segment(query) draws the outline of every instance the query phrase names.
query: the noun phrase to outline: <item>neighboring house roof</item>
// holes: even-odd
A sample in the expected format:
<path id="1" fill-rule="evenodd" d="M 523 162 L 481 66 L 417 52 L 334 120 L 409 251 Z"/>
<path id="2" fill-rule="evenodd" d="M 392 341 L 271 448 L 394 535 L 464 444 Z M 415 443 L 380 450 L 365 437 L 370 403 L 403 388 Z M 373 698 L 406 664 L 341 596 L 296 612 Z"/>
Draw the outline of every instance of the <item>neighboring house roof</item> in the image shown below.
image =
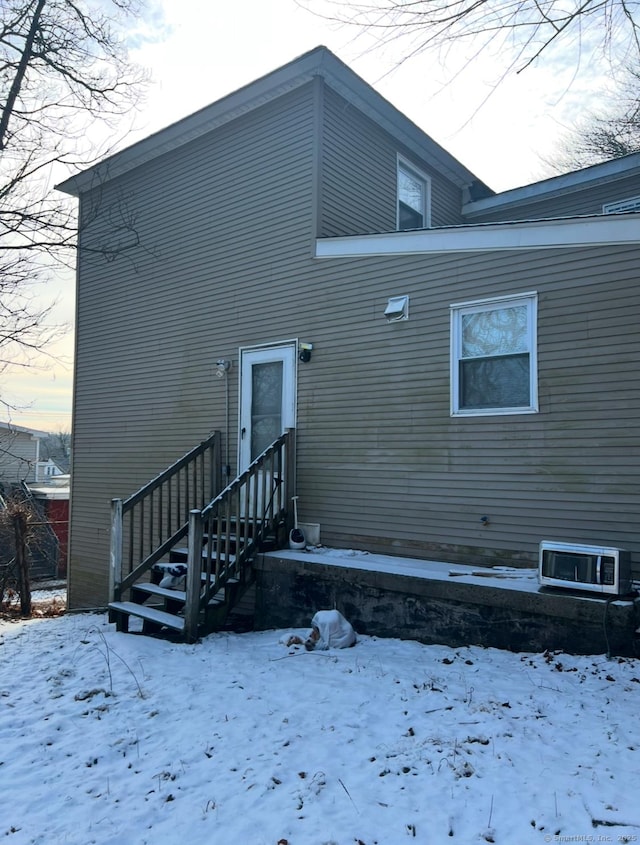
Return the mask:
<path id="1" fill-rule="evenodd" d="M 0 430 L 6 430 L 12 432 L 25 433 L 37 438 L 46 438 L 49 433 L 25 427 L 8 422 L 4 422 L 0 421 Z"/>
<path id="2" fill-rule="evenodd" d="M 43 460 L 39 460 L 37 466 L 37 474 L 38 480 L 41 480 L 43 476 L 46 478 L 59 476 L 64 474 L 62 470 L 58 464 L 50 458 Z M 53 470 L 53 472 L 46 472 L 49 471 Z"/>
<path id="3" fill-rule="evenodd" d="M 49 437 L 41 443 L 40 450 L 40 461 L 43 463 L 50 461 L 57 466 L 62 473 L 68 473 L 70 469 L 70 459 L 68 453 L 65 453 L 61 446 L 56 445 L 55 438 Z"/>
<path id="4" fill-rule="evenodd" d="M 53 476 L 45 481 L 33 482 L 28 483 L 28 488 L 35 498 L 42 499 L 56 499 L 65 500 L 69 499 L 70 493 L 70 475 Z"/>
<path id="5" fill-rule="evenodd" d="M 628 155 L 568 173 L 542 180 L 531 184 L 506 191 L 468 203 L 463 208 L 463 212 L 467 217 L 491 211 L 504 211 L 526 202 L 558 198 L 565 195 L 631 176 L 640 176 L 640 151 Z"/>
<path id="6" fill-rule="evenodd" d="M 42 457 L 42 453 L 47 451 L 44 444 L 41 450 L 41 454 L 40 458 L 39 463 L 43 465 L 43 466 L 54 467 L 59 470 L 60 468 L 56 461 L 52 458 L 50 456 L 46 457 Z"/>
<path id="7" fill-rule="evenodd" d="M 208 106 L 112 156 L 97 165 L 74 176 L 58 185 L 58 189 L 75 196 L 107 181 L 122 175 L 147 162 L 179 147 L 311 81 L 319 75 L 335 91 L 382 127 L 406 147 L 417 155 L 432 160 L 449 179 L 462 188 L 474 183 L 486 192 L 493 193 L 469 170 L 405 116 L 325 47 L 319 46 L 276 70 L 243 87 Z"/>

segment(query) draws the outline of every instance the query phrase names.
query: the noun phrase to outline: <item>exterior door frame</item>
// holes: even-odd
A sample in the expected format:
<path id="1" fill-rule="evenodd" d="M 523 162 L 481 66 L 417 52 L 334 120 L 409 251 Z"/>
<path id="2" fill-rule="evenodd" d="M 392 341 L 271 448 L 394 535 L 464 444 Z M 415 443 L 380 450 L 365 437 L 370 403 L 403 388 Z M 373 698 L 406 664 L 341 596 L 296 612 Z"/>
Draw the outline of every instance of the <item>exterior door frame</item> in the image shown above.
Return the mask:
<path id="1" fill-rule="evenodd" d="M 288 428 L 294 428 L 296 423 L 297 395 L 297 360 L 298 340 L 290 340 L 247 347 L 239 347 L 239 386 L 238 433 L 238 474 L 245 470 L 251 462 L 251 438 L 252 366 L 256 364 L 283 361 L 282 420 L 282 433 Z"/>

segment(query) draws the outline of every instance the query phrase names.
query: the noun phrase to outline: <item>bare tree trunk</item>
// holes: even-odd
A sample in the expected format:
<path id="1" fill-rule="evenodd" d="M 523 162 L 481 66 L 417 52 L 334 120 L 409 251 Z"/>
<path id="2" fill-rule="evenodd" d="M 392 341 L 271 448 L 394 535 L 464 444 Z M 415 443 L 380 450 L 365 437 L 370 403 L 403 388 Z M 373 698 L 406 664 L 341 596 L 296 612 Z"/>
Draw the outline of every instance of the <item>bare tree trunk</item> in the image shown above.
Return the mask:
<path id="1" fill-rule="evenodd" d="M 46 344 L 64 334 L 64 328 L 51 321 L 52 302 L 47 306 L 33 291 L 33 285 L 47 283 L 54 271 L 54 263 L 68 261 L 76 245 L 76 227 L 71 203 L 51 190 L 52 174 L 94 163 L 85 132 L 99 120 L 113 131 L 112 122 L 135 104 L 138 87 L 145 81 L 145 74 L 130 63 L 128 56 L 128 24 L 137 21 L 144 0 L 86 0 L 0 0 L 0 300 L 2 307 L 0 342 L 0 371 L 38 363 Z"/>
<path id="2" fill-rule="evenodd" d="M 26 38 L 22 54 L 3 110 L 0 119 L 0 151 L 5 148 L 9 122 L 30 61 L 32 57 L 33 44 L 40 25 L 40 19 L 46 0 L 39 0 L 36 7 Z"/>
<path id="3" fill-rule="evenodd" d="M 15 540 L 16 558 L 16 564 L 18 577 L 21 611 L 22 616 L 27 617 L 31 615 L 31 591 L 28 562 L 27 547 L 27 522 L 25 514 L 21 512 L 16 512 L 13 516 Z"/>

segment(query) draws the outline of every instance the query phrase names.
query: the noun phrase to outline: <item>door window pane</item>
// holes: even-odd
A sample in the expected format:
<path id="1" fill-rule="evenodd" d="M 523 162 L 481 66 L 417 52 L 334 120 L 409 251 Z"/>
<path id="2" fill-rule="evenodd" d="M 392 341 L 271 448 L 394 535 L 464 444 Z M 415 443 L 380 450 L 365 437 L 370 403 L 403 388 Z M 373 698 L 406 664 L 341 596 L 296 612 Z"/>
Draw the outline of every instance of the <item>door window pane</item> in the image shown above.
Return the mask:
<path id="1" fill-rule="evenodd" d="M 283 380 L 283 361 L 277 361 L 252 365 L 252 396 L 251 419 L 251 462 L 282 434 L 282 402 Z"/>

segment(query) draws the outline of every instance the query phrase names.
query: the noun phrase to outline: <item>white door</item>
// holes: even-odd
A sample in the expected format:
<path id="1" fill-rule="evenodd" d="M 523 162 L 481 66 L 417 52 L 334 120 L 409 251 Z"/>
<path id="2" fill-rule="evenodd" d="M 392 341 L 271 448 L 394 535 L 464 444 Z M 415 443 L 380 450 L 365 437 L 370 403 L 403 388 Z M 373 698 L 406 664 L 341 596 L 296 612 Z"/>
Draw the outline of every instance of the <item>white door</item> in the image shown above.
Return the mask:
<path id="1" fill-rule="evenodd" d="M 293 342 L 277 346 L 241 350 L 241 356 L 239 472 L 244 471 L 250 463 L 287 429 L 295 426 L 296 388 L 296 356 L 297 344 Z"/>

